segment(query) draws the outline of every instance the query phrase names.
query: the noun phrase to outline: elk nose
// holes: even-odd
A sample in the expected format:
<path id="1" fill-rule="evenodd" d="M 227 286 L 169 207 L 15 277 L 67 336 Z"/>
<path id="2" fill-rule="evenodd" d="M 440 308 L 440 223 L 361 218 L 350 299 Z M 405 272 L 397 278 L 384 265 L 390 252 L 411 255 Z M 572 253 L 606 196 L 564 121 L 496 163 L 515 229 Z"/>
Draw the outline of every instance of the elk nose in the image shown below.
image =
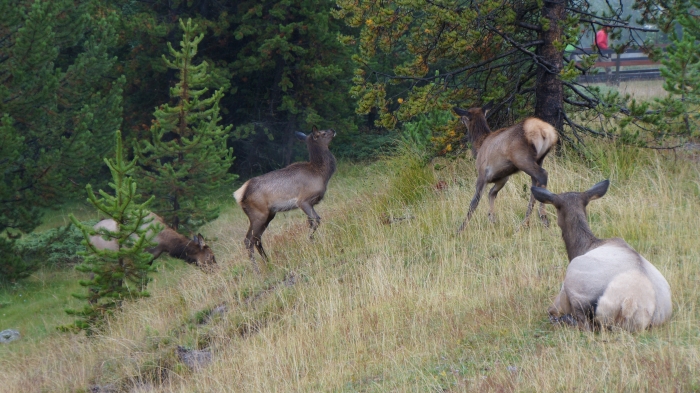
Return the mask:
<path id="1" fill-rule="evenodd" d="M 331 129 L 331 130 L 333 133 L 333 137 L 335 137 L 337 133 L 336 132 L 335 130 Z"/>

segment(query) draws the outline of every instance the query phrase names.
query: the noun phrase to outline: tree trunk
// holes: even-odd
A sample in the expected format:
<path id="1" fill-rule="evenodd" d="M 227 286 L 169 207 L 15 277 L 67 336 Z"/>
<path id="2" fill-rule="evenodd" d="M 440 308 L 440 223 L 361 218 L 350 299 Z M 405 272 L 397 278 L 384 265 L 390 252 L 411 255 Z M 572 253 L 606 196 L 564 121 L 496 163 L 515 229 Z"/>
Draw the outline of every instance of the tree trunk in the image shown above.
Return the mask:
<path id="1" fill-rule="evenodd" d="M 537 74 L 535 116 L 551 124 L 558 130 L 562 130 L 563 122 L 563 86 L 559 74 L 563 66 L 563 53 L 555 48 L 554 43 L 561 40 L 562 29 L 558 22 L 564 20 L 566 13 L 567 0 L 557 2 L 545 0 L 542 10 L 542 15 L 550 21 L 548 30 L 540 32 L 540 38 L 545 42 L 537 48 L 537 55 L 549 65 L 549 70 L 542 66 L 538 66 Z"/>

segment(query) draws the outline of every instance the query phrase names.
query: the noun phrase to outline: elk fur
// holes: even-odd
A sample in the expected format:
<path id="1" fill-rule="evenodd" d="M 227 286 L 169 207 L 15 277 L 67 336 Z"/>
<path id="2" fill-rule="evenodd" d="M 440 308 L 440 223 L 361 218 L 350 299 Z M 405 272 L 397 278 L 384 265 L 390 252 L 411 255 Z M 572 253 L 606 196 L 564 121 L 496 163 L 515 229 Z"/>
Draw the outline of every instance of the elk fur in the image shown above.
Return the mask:
<path id="1" fill-rule="evenodd" d="M 660 325 L 670 318 L 672 311 L 670 285 L 658 270 L 621 238 L 599 239 L 591 233 L 586 216 L 586 207 L 589 201 L 602 197 L 607 191 L 610 183 L 606 180 L 595 185 L 585 193 L 571 192 L 556 195 L 543 188 L 532 187 L 532 193 L 538 201 L 554 205 L 557 210 L 557 217 L 570 261 L 561 290 L 548 311 L 553 320 L 567 320 L 566 316 L 571 315 L 578 326 L 586 330 L 599 326 L 610 327 L 614 326 L 633 332 Z"/>
<path id="2" fill-rule="evenodd" d="M 181 259 L 188 263 L 195 264 L 202 268 L 210 268 L 216 265 L 216 262 L 214 254 L 210 247 L 206 244 L 201 234 L 199 234 L 190 239 L 167 226 L 162 218 L 154 213 L 150 213 L 147 217 L 152 218 L 152 221 L 141 226 L 142 230 L 153 224 L 159 224 L 164 228 L 151 240 L 158 245 L 145 250 L 153 255 L 153 260 L 157 259 L 164 252 L 174 258 Z M 118 250 L 118 245 L 116 240 L 106 240 L 101 235 L 90 236 L 90 243 L 98 249 Z M 97 223 L 93 228 L 96 230 L 103 228 L 110 232 L 114 232 L 118 231 L 118 225 L 113 219 L 106 219 Z"/>
<path id="3" fill-rule="evenodd" d="M 470 204 L 469 210 L 466 218 L 460 227 L 459 232 L 463 231 L 479 203 L 483 191 L 487 184 L 495 183 L 489 192 L 489 220 L 495 221 L 494 201 L 498 193 L 506 183 L 510 176 L 522 170 L 532 178 L 532 185 L 546 187 L 548 178 L 547 172 L 542 168 L 542 162 L 558 139 L 558 134 L 555 128 L 549 124 L 537 118 L 531 117 L 517 124 L 491 132 L 486 119 L 486 115 L 491 107 L 490 103 L 482 107 L 478 107 L 465 110 L 457 107 L 453 108 L 467 128 L 467 136 L 472 146 L 472 153 L 475 158 L 478 175 L 475 194 Z M 534 203 L 534 199 L 531 195 L 526 214 L 524 225 L 528 224 Z M 544 205 L 541 205 L 539 215 L 545 226 L 549 225 L 545 214 Z"/>
<path id="4" fill-rule="evenodd" d="M 312 237 L 320 222 L 320 217 L 312 207 L 323 199 L 328 183 L 336 168 L 336 161 L 328 146 L 336 133 L 333 129 L 325 130 L 319 130 L 314 126 L 312 132 L 308 136 L 300 132 L 295 133 L 298 138 L 306 142 L 310 158 L 308 162 L 298 162 L 281 169 L 273 171 L 247 181 L 232 194 L 249 219 L 249 227 L 244 242 L 255 271 L 259 273 L 254 254 L 256 248 L 263 259 L 268 260 L 261 241 L 262 235 L 277 213 L 300 208 L 307 215 Z"/>

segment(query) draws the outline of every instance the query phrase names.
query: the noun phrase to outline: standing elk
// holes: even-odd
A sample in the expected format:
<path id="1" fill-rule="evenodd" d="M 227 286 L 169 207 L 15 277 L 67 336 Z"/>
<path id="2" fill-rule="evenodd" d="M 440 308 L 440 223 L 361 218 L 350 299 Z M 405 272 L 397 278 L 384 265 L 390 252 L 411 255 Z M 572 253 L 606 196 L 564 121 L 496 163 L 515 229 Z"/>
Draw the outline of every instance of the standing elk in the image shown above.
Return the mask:
<path id="1" fill-rule="evenodd" d="M 589 201 L 600 198 L 608 191 L 609 181 L 605 179 L 584 192 L 570 192 L 557 195 L 543 188 L 532 186 L 532 194 L 540 202 L 554 205 L 557 211 L 558 222 L 570 261 L 561 290 L 548 311 L 553 320 L 571 321 L 571 315 L 575 324 L 586 330 L 600 326 L 617 326 L 629 331 L 637 331 L 662 324 L 670 318 L 672 311 L 671 294 L 669 284 L 660 272 L 621 238 L 599 239 L 592 234 L 586 216 L 586 207 Z"/>
<path id="2" fill-rule="evenodd" d="M 308 217 L 311 238 L 320 223 L 320 217 L 312 207 L 323 199 L 328 183 L 336 168 L 336 160 L 328 148 L 329 144 L 336 134 L 334 130 L 319 130 L 314 126 L 311 132 L 308 136 L 300 132 L 295 133 L 297 138 L 306 142 L 309 155 L 309 162 L 298 162 L 281 169 L 250 179 L 234 192 L 233 196 L 248 217 L 250 223 L 244 242 L 255 271 L 259 274 L 259 269 L 255 262 L 254 247 L 259 253 L 267 262 L 268 258 L 263 247 L 261 239 L 264 232 L 277 213 L 300 208 Z"/>
<path id="3" fill-rule="evenodd" d="M 209 246 L 205 244 L 204 238 L 199 234 L 190 239 L 167 226 L 162 218 L 154 213 L 150 213 L 147 217 L 154 219 L 140 227 L 144 229 L 153 223 L 160 224 L 164 228 L 151 240 L 158 245 L 145 250 L 153 255 L 153 260 L 157 259 L 164 251 L 172 257 L 180 259 L 204 269 L 210 269 L 216 265 L 215 255 Z M 118 245 L 116 240 L 106 240 L 101 235 L 90 236 L 90 243 L 98 249 L 106 249 L 114 251 L 118 251 Z M 93 227 L 95 230 L 104 229 L 111 232 L 118 231 L 117 223 L 112 219 L 106 219 L 99 222 Z"/>
<path id="4" fill-rule="evenodd" d="M 558 134 L 553 126 L 537 118 L 531 117 L 517 124 L 491 132 L 485 117 L 492 106 L 492 102 L 487 105 L 466 110 L 454 107 L 454 111 L 460 116 L 463 123 L 467 128 L 467 134 L 472 146 L 472 152 L 475 158 L 478 175 L 475 194 L 470 204 L 469 210 L 466 218 L 460 227 L 459 232 L 464 230 L 479 203 L 483 191 L 487 184 L 495 183 L 489 192 L 489 218 L 491 222 L 495 222 L 494 202 L 497 195 L 511 176 L 519 171 L 523 171 L 531 177 L 533 186 L 546 187 L 548 178 L 547 173 L 542 167 L 542 162 L 552 147 L 558 141 Z M 531 195 L 524 222 L 525 227 L 529 224 L 529 219 L 534 203 L 534 199 Z M 539 217 L 547 228 L 549 223 L 544 210 L 544 205 L 540 205 Z"/>

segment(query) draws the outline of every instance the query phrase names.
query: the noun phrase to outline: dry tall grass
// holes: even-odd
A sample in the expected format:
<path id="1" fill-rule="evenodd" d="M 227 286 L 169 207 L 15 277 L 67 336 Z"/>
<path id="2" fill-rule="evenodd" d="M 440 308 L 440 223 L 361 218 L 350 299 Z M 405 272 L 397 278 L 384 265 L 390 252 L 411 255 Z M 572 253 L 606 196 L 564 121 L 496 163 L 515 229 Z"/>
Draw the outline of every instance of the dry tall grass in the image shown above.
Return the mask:
<path id="1" fill-rule="evenodd" d="M 254 275 L 242 243 L 248 221 L 231 199 L 231 208 L 202 232 L 209 238 L 218 237 L 212 244 L 223 268 L 210 276 L 189 267 L 186 275 L 161 272 L 152 297 L 129 305 L 107 325 L 103 335 L 94 338 L 57 334 L 38 342 L 25 342 L 3 351 L 1 392 L 130 391 L 134 392 L 401 391 L 693 391 L 700 389 L 700 311 L 697 307 L 700 251 L 696 240 L 700 229 L 700 173 L 697 164 L 648 151 L 602 147 L 595 152 L 596 161 L 588 167 L 575 157 L 548 157 L 545 163 L 552 192 L 582 190 L 607 177 L 612 187 L 604 198 L 592 202 L 588 209 L 592 230 L 600 237 L 622 236 L 664 274 L 672 287 L 674 312 L 671 321 L 660 328 L 634 335 L 623 332 L 586 333 L 549 324 L 546 309 L 560 288 L 568 261 L 558 226 L 546 229 L 534 218 L 530 228 L 516 231 L 523 218 L 529 194 L 529 178 L 522 174 L 514 176 L 497 198 L 498 223 L 488 223 L 486 202 L 481 204 L 465 233 L 455 235 L 473 193 L 475 172 L 472 160 L 440 161 L 444 169 L 422 168 L 406 157 L 363 166 L 341 165 L 318 212 L 324 218 L 314 241 L 308 241 L 305 216 L 298 212 L 277 216 L 264 238 L 272 259 L 260 278 Z M 175 356 L 176 346 L 212 350 L 213 362 L 193 371 Z M 432 186 L 442 179 L 449 188 L 440 192 Z M 222 304 L 227 309 L 223 314 L 210 311 Z M 553 224 L 555 211 L 547 209 Z"/>

